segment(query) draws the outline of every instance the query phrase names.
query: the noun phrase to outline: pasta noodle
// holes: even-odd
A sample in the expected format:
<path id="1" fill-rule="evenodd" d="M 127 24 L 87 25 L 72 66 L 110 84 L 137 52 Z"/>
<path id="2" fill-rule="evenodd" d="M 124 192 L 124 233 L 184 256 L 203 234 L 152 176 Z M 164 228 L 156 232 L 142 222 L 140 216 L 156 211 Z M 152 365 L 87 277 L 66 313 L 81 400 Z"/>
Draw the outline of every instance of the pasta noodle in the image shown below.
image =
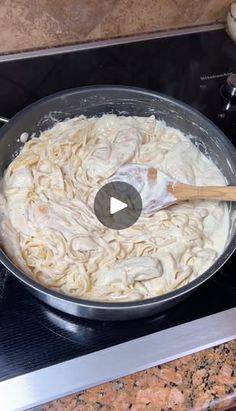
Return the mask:
<path id="1" fill-rule="evenodd" d="M 201 153 L 184 134 L 152 116 L 147 118 L 105 115 L 100 118 L 87 118 L 82 116 L 56 124 L 52 129 L 42 132 L 39 137 L 30 139 L 5 171 L 0 206 L 2 214 L 1 227 L 1 242 L 6 252 L 16 265 L 37 281 L 49 288 L 65 294 L 86 299 L 106 301 L 129 301 L 149 298 L 166 293 L 190 282 L 208 268 L 224 249 L 228 231 L 228 210 L 225 203 L 205 201 L 186 202 L 149 215 L 142 215 L 134 225 L 124 230 L 110 230 L 99 222 L 93 212 L 93 202 L 97 192 L 121 166 L 127 163 L 141 163 L 162 168 L 165 172 L 186 183 L 203 185 L 212 184 L 225 185 L 225 179 L 215 165 Z"/>

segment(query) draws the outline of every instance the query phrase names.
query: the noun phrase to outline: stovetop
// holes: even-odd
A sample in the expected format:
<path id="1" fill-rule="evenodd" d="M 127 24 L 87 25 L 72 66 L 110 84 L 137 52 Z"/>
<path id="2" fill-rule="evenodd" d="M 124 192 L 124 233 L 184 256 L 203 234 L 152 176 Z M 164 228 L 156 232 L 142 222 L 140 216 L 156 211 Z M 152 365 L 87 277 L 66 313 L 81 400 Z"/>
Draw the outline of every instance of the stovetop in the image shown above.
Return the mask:
<path id="1" fill-rule="evenodd" d="M 235 145 L 236 141 L 236 118 L 235 105 L 226 110 L 222 101 L 220 90 L 229 74 L 236 71 L 236 47 L 222 29 L 211 31 L 98 48 L 0 63 L 0 115 L 10 117 L 27 105 L 40 98 L 63 89 L 87 85 L 102 84 L 118 84 L 142 87 L 158 91 L 182 100 L 203 113 L 220 127 Z M 34 297 L 11 275 L 2 266 L 0 276 L 0 377 L 1 381 L 65 361 L 127 341 L 235 307 L 236 297 L 235 254 L 223 268 L 184 302 L 162 314 L 142 320 L 123 322 L 99 322 L 81 319 L 61 313 L 41 303 Z"/>
<path id="2" fill-rule="evenodd" d="M 236 281 L 234 268 L 236 261 L 235 255 L 225 266 L 223 270 L 218 273 L 184 302 L 173 308 L 159 315 L 140 320 L 117 322 L 104 322 L 80 319 L 57 311 L 39 302 L 12 277 L 8 276 L 5 285 L 5 290 L 2 294 L 0 302 L 0 361 L 1 365 L 0 374 L 1 380 L 10 378 L 83 355 L 159 331 L 234 307 L 236 300 Z"/>

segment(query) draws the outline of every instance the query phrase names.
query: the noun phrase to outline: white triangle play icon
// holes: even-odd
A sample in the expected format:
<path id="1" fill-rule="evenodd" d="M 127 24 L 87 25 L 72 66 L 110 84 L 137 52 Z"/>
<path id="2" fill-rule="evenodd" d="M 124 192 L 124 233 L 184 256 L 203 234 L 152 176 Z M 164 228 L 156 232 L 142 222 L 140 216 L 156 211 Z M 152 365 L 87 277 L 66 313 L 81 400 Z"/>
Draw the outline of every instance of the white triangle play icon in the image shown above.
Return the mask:
<path id="1" fill-rule="evenodd" d="M 119 200 L 113 197 L 110 197 L 110 214 L 113 214 L 124 209 L 128 207 L 128 205 L 126 203 Z"/>

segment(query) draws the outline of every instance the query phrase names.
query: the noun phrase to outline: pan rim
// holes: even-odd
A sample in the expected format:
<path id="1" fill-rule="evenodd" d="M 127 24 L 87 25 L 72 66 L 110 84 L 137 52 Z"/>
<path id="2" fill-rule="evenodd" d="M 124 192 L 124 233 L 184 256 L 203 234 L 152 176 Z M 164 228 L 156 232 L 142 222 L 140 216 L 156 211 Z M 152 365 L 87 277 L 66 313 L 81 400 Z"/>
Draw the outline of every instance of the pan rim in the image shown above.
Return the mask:
<path id="1" fill-rule="evenodd" d="M 85 308 L 94 308 L 104 310 L 135 309 L 139 307 L 150 307 L 155 306 L 159 303 L 163 303 L 184 295 L 201 285 L 217 272 L 227 261 L 236 249 L 236 228 L 231 240 L 223 252 L 213 264 L 199 276 L 188 284 L 177 289 L 161 295 L 146 299 L 128 302 L 111 302 L 90 300 L 69 296 L 50 289 L 37 282 L 15 266 L 1 248 L 0 251 L 0 262 L 17 278 L 30 288 L 40 292 L 40 294 L 44 294 L 49 295 L 58 300 L 82 306 Z M 138 92 L 146 96 L 156 98 L 173 103 L 173 105 L 181 107 L 187 112 L 192 113 L 197 117 L 217 131 L 218 136 L 223 140 L 228 149 L 236 155 L 236 149 L 225 134 L 209 119 L 197 110 L 179 100 L 153 90 L 149 90 L 145 88 L 122 85 L 109 85 L 94 85 L 74 88 L 63 90 L 40 99 L 27 106 L 14 115 L 11 120 L 0 129 L 0 139 L 4 136 L 5 132 L 12 127 L 12 125 L 25 115 L 27 115 L 33 108 L 48 102 L 53 99 L 60 96 L 64 98 L 68 95 L 82 93 L 87 91 L 92 92 L 100 92 L 103 90 L 133 92 Z"/>

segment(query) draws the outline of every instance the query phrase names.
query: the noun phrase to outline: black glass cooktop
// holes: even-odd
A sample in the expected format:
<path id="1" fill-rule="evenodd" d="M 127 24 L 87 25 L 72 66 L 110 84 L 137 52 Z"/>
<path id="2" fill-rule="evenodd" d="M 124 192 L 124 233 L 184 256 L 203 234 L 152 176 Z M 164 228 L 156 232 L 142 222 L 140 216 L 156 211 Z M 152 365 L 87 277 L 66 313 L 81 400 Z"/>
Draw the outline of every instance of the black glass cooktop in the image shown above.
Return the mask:
<path id="1" fill-rule="evenodd" d="M 106 47 L 50 56 L 0 63 L 0 116 L 11 117 L 19 110 L 37 99 L 63 89 L 87 85 L 102 84 L 119 84 L 143 87 L 173 96 L 189 104 L 202 112 L 219 126 L 235 145 L 236 141 L 236 107 L 233 101 L 226 103 L 224 90 L 224 86 L 227 76 L 232 72 L 236 72 L 236 47 L 223 30 L 213 31 Z M 222 269 L 183 303 L 158 316 L 136 321 L 122 322 L 100 322 L 80 319 L 62 313 L 44 305 L 28 293 L 19 282 L 2 267 L 0 273 L 0 380 L 6 379 L 77 357 L 119 343 L 234 307 L 236 298 L 235 254 Z"/>

